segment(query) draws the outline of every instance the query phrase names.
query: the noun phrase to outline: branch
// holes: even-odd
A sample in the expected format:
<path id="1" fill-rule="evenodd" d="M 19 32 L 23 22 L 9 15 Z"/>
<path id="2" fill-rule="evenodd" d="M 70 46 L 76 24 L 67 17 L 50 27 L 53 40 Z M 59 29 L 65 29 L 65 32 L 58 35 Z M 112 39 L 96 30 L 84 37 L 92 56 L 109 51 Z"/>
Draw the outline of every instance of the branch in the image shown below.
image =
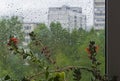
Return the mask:
<path id="1" fill-rule="evenodd" d="M 60 72 L 64 71 L 68 71 L 73 70 L 77 68 L 79 68 L 83 70 L 88 71 L 92 73 L 94 72 L 90 69 L 85 67 L 77 66 L 68 66 L 66 67 L 55 70 L 48 72 L 51 73 Z M 45 72 L 40 72 L 36 74 L 31 76 L 30 78 L 29 76 L 29 80 L 30 80 L 38 76 L 45 74 Z"/>

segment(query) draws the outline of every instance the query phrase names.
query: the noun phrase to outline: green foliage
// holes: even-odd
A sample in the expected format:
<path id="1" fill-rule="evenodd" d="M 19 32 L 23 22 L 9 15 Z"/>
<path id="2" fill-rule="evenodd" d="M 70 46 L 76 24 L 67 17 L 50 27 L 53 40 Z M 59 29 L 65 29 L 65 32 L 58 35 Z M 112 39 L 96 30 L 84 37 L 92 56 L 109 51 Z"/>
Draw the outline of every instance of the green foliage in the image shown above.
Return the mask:
<path id="1" fill-rule="evenodd" d="M 19 38 L 20 40 L 22 36 L 23 38 L 22 33 L 20 30 L 22 29 L 22 23 L 18 18 L 18 17 L 13 16 L 13 17 L 6 19 L 5 18 L 0 20 L 0 37 L 2 38 L 0 38 L 2 42 L 0 42 L 5 44 L 6 43 L 8 38 L 9 38 L 10 34 L 12 36 L 15 36 Z"/>
<path id="2" fill-rule="evenodd" d="M 65 72 L 58 72 L 60 73 L 55 73 L 55 76 L 53 77 L 53 81 L 65 81 Z"/>
<path id="3" fill-rule="evenodd" d="M 81 73 L 80 68 L 78 68 L 74 70 L 74 75 L 73 73 L 74 79 L 76 81 L 80 81 L 81 77 Z"/>
<path id="4" fill-rule="evenodd" d="M 10 78 L 9 74 L 8 76 L 7 74 L 4 79 L 5 80 L 9 80 Z"/>
<path id="5" fill-rule="evenodd" d="M 52 22 L 50 25 L 50 29 L 48 28 L 44 25 L 39 25 L 39 27 L 34 30 L 36 31 L 34 31 L 37 37 L 40 38 L 45 46 L 48 46 L 51 51 L 52 57 L 56 58 L 56 65 L 57 67 L 61 67 L 71 65 L 79 65 L 89 67 L 91 67 L 91 63 L 88 58 L 87 53 L 86 55 L 85 49 L 87 46 L 90 40 L 95 40 L 97 45 L 99 46 L 99 49 L 98 54 L 96 58 L 102 62 L 101 67 L 100 69 L 102 74 L 105 74 L 105 42 L 105 35 L 104 30 L 96 31 L 93 29 L 92 28 L 89 32 L 82 29 L 83 28 L 78 29 L 74 29 L 70 32 L 66 29 L 61 27 L 61 24 L 60 26 L 58 21 L 57 23 Z M 37 49 L 39 50 L 42 49 L 41 46 L 38 46 L 34 47 L 34 42 L 31 42 L 30 46 L 31 50 L 32 50 L 36 53 L 40 54 L 39 51 L 37 51 Z M 84 72 L 83 75 L 85 74 L 89 75 L 88 76 L 84 76 L 85 78 L 83 79 L 82 77 L 82 81 L 86 81 L 89 80 L 89 77 L 87 77 L 92 74 L 87 74 L 87 72 Z M 69 76 L 67 75 L 69 81 L 71 81 L 71 75 Z M 45 31 L 46 29 L 46 33 Z"/>
<path id="6" fill-rule="evenodd" d="M 92 28 L 89 32 L 82 29 L 83 28 L 78 29 L 74 29 L 71 31 L 66 30 L 68 29 L 63 28 L 59 22 L 56 23 L 52 22 L 49 29 L 44 23 L 41 23 L 37 26 L 35 30 L 29 34 L 31 38 L 32 41 L 31 42 L 29 45 L 30 51 L 25 51 L 25 49 L 19 48 L 19 45 L 15 47 L 13 43 L 12 45 L 8 47 L 13 50 L 9 50 L 6 54 L 9 54 L 6 59 L 8 60 L 3 59 L 5 58 L 1 59 L 5 61 L 5 62 L 0 62 L 1 65 L 3 70 L 2 72 L 0 77 L 2 77 L 7 74 L 9 74 L 11 78 L 12 77 L 18 80 L 25 81 L 73 81 L 73 77 L 75 81 L 91 81 L 95 79 L 94 75 L 92 73 L 94 70 L 94 66 L 97 66 L 93 64 L 92 64 L 91 60 L 88 57 L 87 53 L 85 52 L 85 48 L 87 47 L 90 40 L 94 40 L 99 47 L 99 51 L 98 49 L 95 59 L 96 57 L 96 60 L 100 60 L 101 64 L 98 63 L 100 62 L 96 63 L 99 64 L 99 68 L 101 75 L 104 75 L 105 69 L 105 52 L 104 54 L 105 48 L 105 35 L 104 30 L 96 31 L 93 29 Z M 27 61 L 29 65 L 26 65 L 28 66 L 23 65 L 25 61 Z M 86 68 L 80 67 L 82 66 L 88 67 Z M 14 33 L 10 35 L 14 35 L 16 33 Z M 5 53 L 3 49 L 3 54 Z M 7 40 L 9 37 L 6 38 L 6 39 Z M 3 69 L 3 67 L 7 67 L 5 68 Z M 9 34 L 6 35 L 9 36 Z M 3 56 L 0 57 L 4 57 L 4 55 Z M 4 70 L 7 69 L 7 71 Z M 81 74 L 82 72 L 82 76 Z"/>
<path id="7" fill-rule="evenodd" d="M 17 75 L 20 76 L 18 72 L 18 75 L 16 71 L 16 73 L 14 72 L 19 69 L 17 69 L 15 70 L 13 67 L 15 64 L 14 64 L 17 60 L 17 62 L 21 59 L 19 59 L 15 57 L 14 59 L 14 56 L 10 54 L 9 50 L 7 49 L 10 49 L 6 47 L 8 47 L 7 44 L 8 40 L 10 36 L 14 36 L 18 38 L 16 39 L 19 39 L 19 45 L 21 45 L 23 38 L 23 32 L 21 32 L 22 26 L 22 21 L 20 21 L 18 17 L 14 16 L 13 16 L 9 18 L 4 18 L 0 19 L 0 69 L 1 67 L 0 77 L 2 77 L 7 74 L 13 75 L 14 77 L 14 74 L 16 78 Z M 20 63 L 24 61 L 20 61 L 16 66 L 16 68 L 19 68 L 17 67 L 21 68 L 23 66 L 21 65 L 20 67 Z"/>

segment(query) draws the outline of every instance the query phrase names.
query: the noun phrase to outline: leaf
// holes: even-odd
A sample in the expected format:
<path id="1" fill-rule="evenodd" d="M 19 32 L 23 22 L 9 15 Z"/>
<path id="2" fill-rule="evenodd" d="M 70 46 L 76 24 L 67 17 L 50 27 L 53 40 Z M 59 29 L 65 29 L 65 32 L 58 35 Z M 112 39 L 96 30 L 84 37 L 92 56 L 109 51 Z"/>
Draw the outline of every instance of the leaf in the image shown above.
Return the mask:
<path id="1" fill-rule="evenodd" d="M 65 72 L 60 72 L 62 73 L 59 73 L 61 80 L 64 80 L 65 78 Z"/>
<path id="2" fill-rule="evenodd" d="M 54 81 L 59 81 L 59 76 L 55 76 L 57 77 L 54 77 Z"/>
<path id="3" fill-rule="evenodd" d="M 46 78 L 47 79 L 48 79 L 49 73 L 47 70 L 45 74 Z"/>
<path id="4" fill-rule="evenodd" d="M 25 77 L 21 80 L 24 81 L 31 81 L 29 80 Z"/>
<path id="5" fill-rule="evenodd" d="M 34 79 L 30 81 L 36 81 Z"/>
<path id="6" fill-rule="evenodd" d="M 26 54 L 24 54 L 23 57 L 23 59 L 26 59 L 28 55 Z"/>
<path id="7" fill-rule="evenodd" d="M 53 81 L 54 78 L 52 77 L 47 81 Z"/>
<path id="8" fill-rule="evenodd" d="M 8 76 L 7 74 L 4 79 L 5 80 L 9 80 L 10 78 L 9 74 Z"/>
<path id="9" fill-rule="evenodd" d="M 49 67 L 48 65 L 46 68 L 46 72 L 49 68 Z"/>
<path id="10" fill-rule="evenodd" d="M 81 73 L 80 68 L 78 68 L 74 70 L 73 77 L 74 77 L 73 80 L 78 81 L 82 80 L 81 79 Z"/>

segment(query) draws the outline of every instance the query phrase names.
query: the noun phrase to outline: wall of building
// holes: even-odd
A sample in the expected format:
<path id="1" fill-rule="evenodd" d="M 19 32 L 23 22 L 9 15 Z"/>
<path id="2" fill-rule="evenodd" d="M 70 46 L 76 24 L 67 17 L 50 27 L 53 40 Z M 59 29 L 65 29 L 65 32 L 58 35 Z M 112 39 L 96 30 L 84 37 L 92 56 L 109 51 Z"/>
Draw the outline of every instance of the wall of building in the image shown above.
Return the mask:
<path id="1" fill-rule="evenodd" d="M 23 29 L 22 30 L 25 34 L 24 35 L 25 41 L 23 43 L 24 47 L 25 46 L 29 45 L 27 44 L 30 43 L 30 38 L 29 33 L 31 32 L 37 27 L 38 23 L 23 23 Z"/>
<path id="2" fill-rule="evenodd" d="M 79 28 L 85 26 L 86 26 L 86 19 L 87 18 L 83 18 L 85 17 L 85 14 L 84 17 L 83 17 L 82 12 L 82 8 L 78 7 L 69 7 L 64 5 L 61 7 L 53 7 L 49 8 L 48 19 L 48 24 L 50 25 L 51 22 L 60 22 L 62 26 L 63 27 L 68 29 L 71 30 L 74 28 Z M 84 19 L 85 19 L 84 21 L 83 19 Z"/>
<path id="3" fill-rule="evenodd" d="M 105 0 L 94 0 L 94 25 L 95 29 L 99 30 L 100 29 L 104 29 L 105 27 Z"/>

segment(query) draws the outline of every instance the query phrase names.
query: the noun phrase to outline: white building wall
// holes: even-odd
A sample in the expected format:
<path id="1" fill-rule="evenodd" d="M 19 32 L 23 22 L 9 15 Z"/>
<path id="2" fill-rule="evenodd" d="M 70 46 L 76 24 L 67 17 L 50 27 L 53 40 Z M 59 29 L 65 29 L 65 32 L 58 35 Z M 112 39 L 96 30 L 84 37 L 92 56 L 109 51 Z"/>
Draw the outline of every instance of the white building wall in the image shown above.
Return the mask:
<path id="1" fill-rule="evenodd" d="M 82 24 L 82 28 L 86 30 L 86 22 L 87 24 L 86 20 L 86 16 L 84 15 L 82 15 L 82 19 L 81 20 Z"/>
<path id="2" fill-rule="evenodd" d="M 85 19 L 81 16 L 83 16 L 82 13 L 82 8 L 76 7 L 70 7 L 63 5 L 65 6 L 59 7 L 53 7 L 49 8 L 48 21 L 49 26 L 51 22 L 60 22 L 62 26 L 62 27 L 66 28 L 70 30 L 74 28 L 78 28 L 77 29 L 83 26 L 87 26 L 82 24 L 84 23 L 85 24 L 86 24 L 85 20 L 82 19 Z"/>
<path id="3" fill-rule="evenodd" d="M 105 0 L 94 0 L 94 26 L 96 30 L 103 29 L 105 29 Z"/>
<path id="4" fill-rule="evenodd" d="M 27 46 L 30 42 L 30 38 L 29 33 L 33 31 L 36 26 L 37 28 L 37 24 L 39 23 L 23 23 L 23 29 L 22 30 L 25 34 L 24 33 L 25 37 L 24 35 L 25 41 L 23 43 L 24 46 Z"/>

